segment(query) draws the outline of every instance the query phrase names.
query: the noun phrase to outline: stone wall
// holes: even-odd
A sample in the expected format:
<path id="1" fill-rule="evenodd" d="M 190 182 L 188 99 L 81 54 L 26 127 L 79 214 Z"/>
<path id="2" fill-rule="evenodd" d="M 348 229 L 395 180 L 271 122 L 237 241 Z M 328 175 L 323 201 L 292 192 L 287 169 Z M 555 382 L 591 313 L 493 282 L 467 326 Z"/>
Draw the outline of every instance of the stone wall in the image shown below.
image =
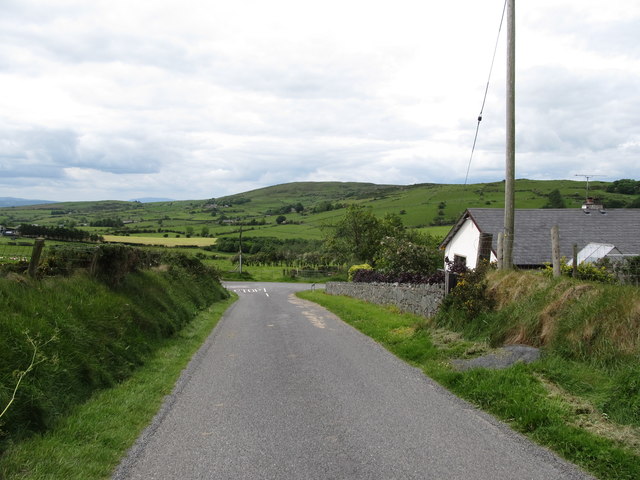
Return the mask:
<path id="1" fill-rule="evenodd" d="M 395 305 L 402 311 L 427 317 L 435 315 L 444 295 L 445 290 L 444 285 L 433 285 L 423 284 L 417 285 L 395 284 L 367 283 L 341 282 L 327 282 L 326 287 L 326 293 L 334 295 L 345 295 L 381 305 Z"/>

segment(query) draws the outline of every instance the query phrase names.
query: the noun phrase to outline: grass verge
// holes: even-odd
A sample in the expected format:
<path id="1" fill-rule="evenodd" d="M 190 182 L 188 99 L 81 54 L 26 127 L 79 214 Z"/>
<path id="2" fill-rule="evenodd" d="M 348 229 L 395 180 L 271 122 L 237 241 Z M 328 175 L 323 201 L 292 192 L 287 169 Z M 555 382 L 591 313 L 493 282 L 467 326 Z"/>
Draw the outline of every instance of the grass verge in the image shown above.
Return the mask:
<path id="1" fill-rule="evenodd" d="M 450 360 L 475 356 L 490 349 L 487 342 L 469 340 L 454 332 L 429 327 L 423 318 L 350 298 L 328 295 L 320 291 L 305 291 L 297 294 L 301 297 L 318 303 L 381 344 L 399 357 L 420 368 L 428 375 L 456 394 L 494 415 L 538 443 L 549 448 L 603 480 L 640 479 L 640 464 L 639 431 L 635 426 L 616 424 L 598 409 L 595 390 L 600 389 L 600 395 L 612 397 L 616 391 L 608 392 L 610 385 L 596 380 L 606 376 L 595 367 L 563 358 L 559 355 L 551 353 L 536 363 L 528 365 L 518 364 L 503 370 L 474 369 L 466 372 L 455 371 L 450 365 Z M 577 385 L 570 394 L 561 389 L 549 390 L 560 375 L 576 380 L 588 394 L 580 396 Z M 605 428 L 589 428 L 584 415 L 593 415 Z"/>
<path id="2" fill-rule="evenodd" d="M 143 366 L 136 370 L 130 378 L 109 389 L 96 393 L 85 403 L 75 408 L 46 433 L 34 436 L 9 448 L 0 460 L 0 479 L 11 479 L 78 479 L 87 480 L 108 478 L 123 456 L 157 412 L 165 396 L 170 393 L 181 372 L 215 326 L 226 309 L 237 297 L 216 303 L 191 321 L 188 325 L 172 337 L 163 341 L 162 345 Z"/>

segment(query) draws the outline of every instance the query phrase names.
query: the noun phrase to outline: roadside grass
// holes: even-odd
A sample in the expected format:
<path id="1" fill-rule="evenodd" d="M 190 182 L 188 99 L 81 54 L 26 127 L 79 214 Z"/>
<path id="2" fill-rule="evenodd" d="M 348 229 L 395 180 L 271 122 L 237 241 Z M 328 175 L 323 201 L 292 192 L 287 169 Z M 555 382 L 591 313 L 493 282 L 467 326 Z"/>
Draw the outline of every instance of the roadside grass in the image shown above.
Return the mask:
<path id="1" fill-rule="evenodd" d="M 9 448 L 0 459 L 0 479 L 88 480 L 108 478 L 128 450 L 159 409 L 165 396 L 170 393 L 181 372 L 215 326 L 224 312 L 237 297 L 229 299 L 217 302 L 200 314 L 174 336 L 163 341 L 161 346 L 143 366 L 136 370 L 130 378 L 109 389 L 94 394 L 88 401 L 69 412 L 48 432 L 34 436 Z"/>
<path id="2" fill-rule="evenodd" d="M 409 363 L 420 368 L 429 376 L 456 394 L 501 419 L 536 442 L 551 449 L 602 480 L 640 479 L 640 429 L 630 421 L 627 425 L 615 422 L 601 408 L 609 402 L 620 410 L 625 410 L 625 405 L 633 407 L 637 393 L 632 379 L 618 384 L 629 387 L 615 389 L 616 382 L 612 378 L 625 375 L 631 378 L 638 369 L 631 363 L 617 367 L 617 373 L 612 374 L 612 367 L 606 369 L 575 359 L 569 359 L 548 350 L 541 360 L 529 365 L 518 364 L 503 370 L 474 369 L 463 372 L 456 371 L 449 362 L 454 359 L 474 357 L 490 350 L 489 336 L 483 336 L 477 331 L 471 336 L 436 327 L 421 317 L 399 312 L 394 308 L 378 306 L 347 297 L 332 296 L 320 291 L 304 291 L 296 295 L 320 304 Z"/>

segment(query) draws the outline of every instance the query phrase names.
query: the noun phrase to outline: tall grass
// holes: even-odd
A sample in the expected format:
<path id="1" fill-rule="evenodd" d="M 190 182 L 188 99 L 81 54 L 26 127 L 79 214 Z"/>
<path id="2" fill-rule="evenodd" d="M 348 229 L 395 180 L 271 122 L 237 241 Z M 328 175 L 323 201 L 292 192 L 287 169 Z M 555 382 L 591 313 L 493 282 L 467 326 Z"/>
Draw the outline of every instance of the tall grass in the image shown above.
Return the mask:
<path id="1" fill-rule="evenodd" d="M 175 262 L 157 269 L 128 274 L 117 287 L 80 273 L 67 278 L 55 277 L 37 281 L 14 275 L 0 279 L 0 407 L 9 403 L 17 378 L 15 373 L 29 366 L 34 344 L 39 345 L 38 366 L 24 378 L 13 403 L 1 419 L 0 452 L 9 445 L 34 433 L 46 431 L 74 407 L 86 400 L 96 391 L 123 381 L 157 349 L 164 339 L 174 335 L 190 322 L 199 310 L 227 296 L 214 273 L 205 269 L 199 270 Z"/>

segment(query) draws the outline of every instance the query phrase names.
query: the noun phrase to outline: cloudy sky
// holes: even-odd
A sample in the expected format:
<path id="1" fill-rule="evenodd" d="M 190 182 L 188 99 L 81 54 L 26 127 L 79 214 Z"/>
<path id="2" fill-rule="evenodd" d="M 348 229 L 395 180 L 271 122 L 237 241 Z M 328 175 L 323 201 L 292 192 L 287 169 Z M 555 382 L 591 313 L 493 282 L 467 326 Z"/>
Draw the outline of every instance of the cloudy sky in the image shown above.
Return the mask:
<path id="1" fill-rule="evenodd" d="M 463 183 L 505 0 L 268 0 L 0 0 L 0 196 L 61 200 L 129 199 L 142 197 L 209 198 L 292 181 L 362 181 L 393 184 Z M 603 175 L 598 180 L 640 177 L 640 2 L 625 0 L 540 0 L 517 2 L 517 178 L 579 180 L 576 174 Z M 504 179 L 505 35 L 504 27 L 469 176 L 470 183 Z"/>

